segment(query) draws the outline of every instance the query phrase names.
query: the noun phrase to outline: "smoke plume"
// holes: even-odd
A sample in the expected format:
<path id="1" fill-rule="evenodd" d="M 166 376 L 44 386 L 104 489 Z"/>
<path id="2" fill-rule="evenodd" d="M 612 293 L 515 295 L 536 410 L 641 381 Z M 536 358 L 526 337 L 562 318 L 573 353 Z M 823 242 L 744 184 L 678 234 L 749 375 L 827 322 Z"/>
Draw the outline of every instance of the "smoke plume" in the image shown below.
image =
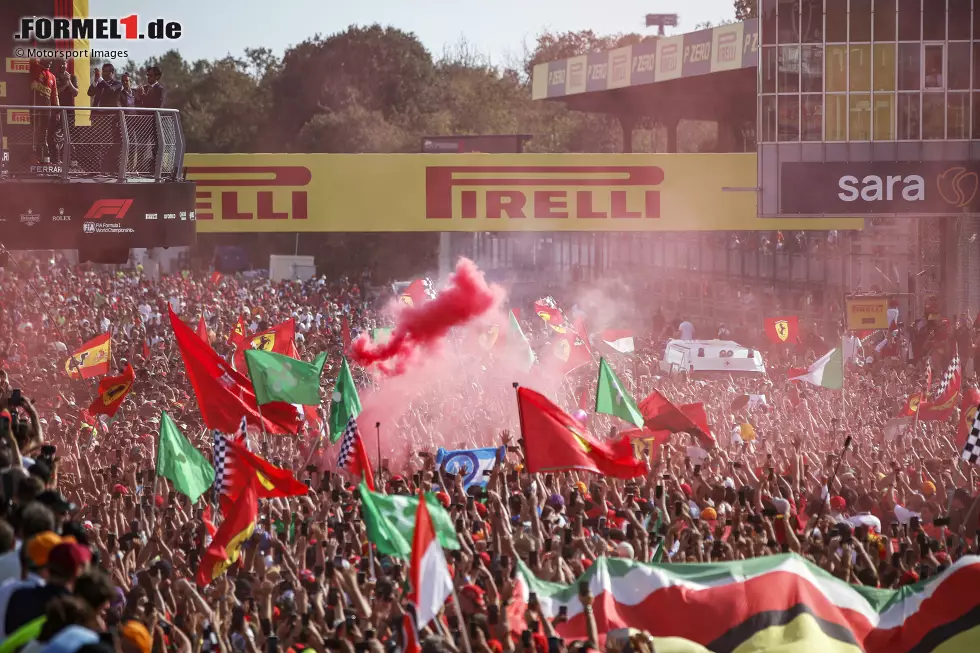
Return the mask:
<path id="1" fill-rule="evenodd" d="M 373 367 L 388 376 L 401 376 L 407 372 L 424 351 L 437 349 L 442 346 L 446 336 L 452 328 L 469 324 L 493 311 L 503 298 L 504 292 L 499 286 L 487 284 L 485 278 L 472 261 L 462 258 L 458 261 L 454 275 L 450 275 L 447 286 L 432 300 L 420 306 L 407 306 L 401 309 L 396 318 L 396 324 L 387 342 L 381 343 L 373 342 L 367 334 L 362 334 L 352 344 L 352 359 L 365 368 Z"/>

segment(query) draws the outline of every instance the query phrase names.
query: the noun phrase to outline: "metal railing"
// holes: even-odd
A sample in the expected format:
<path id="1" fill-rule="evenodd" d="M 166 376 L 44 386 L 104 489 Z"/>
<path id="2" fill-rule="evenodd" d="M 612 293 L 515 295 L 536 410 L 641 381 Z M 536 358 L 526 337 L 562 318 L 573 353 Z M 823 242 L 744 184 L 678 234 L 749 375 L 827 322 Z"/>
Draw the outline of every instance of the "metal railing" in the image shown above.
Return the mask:
<path id="1" fill-rule="evenodd" d="M 182 179 L 185 142 L 177 109 L 38 107 L 19 105 L 0 105 L 0 179 L 60 178 L 66 180 L 82 178 L 115 178 L 121 181 L 153 180 L 158 181 L 173 181 Z"/>

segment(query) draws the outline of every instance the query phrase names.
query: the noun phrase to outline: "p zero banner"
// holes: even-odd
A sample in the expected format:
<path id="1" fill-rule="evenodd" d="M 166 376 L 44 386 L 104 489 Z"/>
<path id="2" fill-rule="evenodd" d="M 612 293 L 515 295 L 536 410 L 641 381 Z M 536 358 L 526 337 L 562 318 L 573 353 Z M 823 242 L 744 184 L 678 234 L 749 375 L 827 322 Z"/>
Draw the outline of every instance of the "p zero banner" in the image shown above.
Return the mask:
<path id="1" fill-rule="evenodd" d="M 846 309 L 846 324 L 848 330 L 855 331 L 887 329 L 889 325 L 888 316 L 888 299 L 881 297 L 846 297 L 845 301 Z"/>
<path id="2" fill-rule="evenodd" d="M 783 163 L 780 176 L 780 213 L 784 215 L 800 214 L 820 216 L 889 215 L 912 215 L 929 216 L 975 214 L 980 212 L 980 162 L 932 161 L 916 162 L 869 162 Z"/>
<path id="3" fill-rule="evenodd" d="M 756 154 L 744 154 L 623 154 L 619 155 L 545 154 L 416 154 L 189 154 L 185 157 L 187 178 L 196 181 L 198 232 L 424 232 L 581 231 L 600 232 L 804 229 L 861 229 L 863 220 L 760 220 L 754 192 L 724 192 L 725 187 L 756 187 Z"/>
<path id="4" fill-rule="evenodd" d="M 194 184 L 189 182 L 147 183 L 67 183 L 8 181 L 0 183 L 0 237 L 4 246 L 11 250 L 103 248 L 125 248 L 191 245 L 194 241 L 196 218 L 194 208 Z"/>

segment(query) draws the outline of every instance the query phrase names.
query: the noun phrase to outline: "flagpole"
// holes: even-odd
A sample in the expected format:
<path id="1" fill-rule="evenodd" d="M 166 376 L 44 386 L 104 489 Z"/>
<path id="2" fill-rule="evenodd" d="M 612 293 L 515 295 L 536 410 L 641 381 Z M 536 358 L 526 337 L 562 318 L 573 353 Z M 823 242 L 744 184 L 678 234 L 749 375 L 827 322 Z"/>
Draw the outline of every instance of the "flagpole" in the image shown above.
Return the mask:
<path id="1" fill-rule="evenodd" d="M 380 483 L 382 480 L 382 462 L 381 441 L 380 430 L 381 422 L 379 421 L 375 423 L 377 440 L 378 464 L 378 482 Z"/>
<path id="2" fill-rule="evenodd" d="M 455 583 L 452 583 L 452 592 L 453 602 L 457 615 L 457 617 L 461 626 L 460 631 L 462 635 L 465 653 L 470 653 L 472 651 L 468 634 L 469 628 L 466 627 L 466 621 L 462 613 L 455 585 Z"/>

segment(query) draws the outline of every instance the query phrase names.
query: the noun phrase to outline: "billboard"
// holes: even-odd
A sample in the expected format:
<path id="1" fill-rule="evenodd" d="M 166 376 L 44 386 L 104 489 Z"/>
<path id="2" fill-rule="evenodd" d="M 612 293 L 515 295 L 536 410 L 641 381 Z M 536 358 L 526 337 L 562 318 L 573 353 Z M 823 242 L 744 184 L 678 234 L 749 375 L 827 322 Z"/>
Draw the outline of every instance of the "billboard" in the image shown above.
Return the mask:
<path id="1" fill-rule="evenodd" d="M 846 309 L 846 323 L 848 330 L 857 331 L 887 329 L 889 325 L 887 310 L 889 301 L 886 297 L 845 297 Z"/>
<path id="2" fill-rule="evenodd" d="M 579 231 L 596 232 L 803 229 L 861 229 L 863 220 L 766 220 L 757 218 L 756 192 L 726 192 L 724 188 L 751 188 L 756 186 L 756 154 L 739 154 L 353 154 L 187 154 L 185 159 L 187 178 L 197 182 L 198 232 L 398 232 Z"/>
<path id="3" fill-rule="evenodd" d="M 194 242 L 196 219 L 194 208 L 194 183 L 184 182 L 119 184 L 110 182 L 75 183 L 15 181 L 0 182 L 0 231 L 4 246 L 12 250 L 49 249 L 77 249 L 91 246 L 104 249 L 188 245 Z"/>
<path id="4" fill-rule="evenodd" d="M 783 163 L 780 176 L 780 214 L 831 215 L 913 215 L 926 216 L 980 214 L 980 162 L 934 161 L 880 161 L 862 162 Z"/>
<path id="5" fill-rule="evenodd" d="M 532 71 L 532 99 L 556 98 L 583 93 L 631 87 L 731 70 L 757 67 L 759 59 L 759 27 L 756 18 L 740 23 L 735 23 L 679 35 L 654 39 L 604 52 L 581 55 L 567 59 L 537 64 Z"/>

